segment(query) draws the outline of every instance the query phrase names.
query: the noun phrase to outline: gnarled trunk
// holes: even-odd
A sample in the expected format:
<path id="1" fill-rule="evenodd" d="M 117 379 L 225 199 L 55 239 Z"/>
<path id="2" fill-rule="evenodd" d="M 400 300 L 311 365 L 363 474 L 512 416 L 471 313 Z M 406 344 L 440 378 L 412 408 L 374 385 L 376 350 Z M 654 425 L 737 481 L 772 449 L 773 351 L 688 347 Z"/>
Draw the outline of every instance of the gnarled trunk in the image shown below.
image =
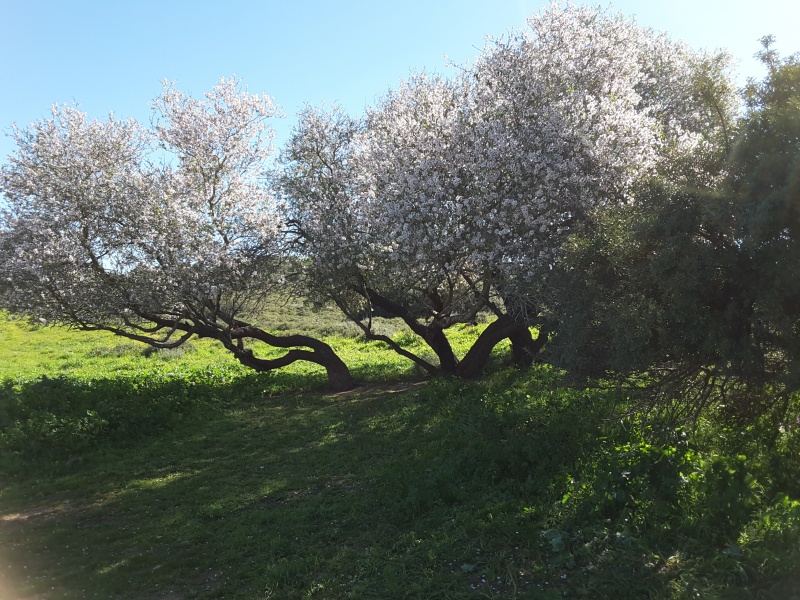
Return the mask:
<path id="1" fill-rule="evenodd" d="M 322 341 L 309 336 L 301 335 L 278 336 L 227 315 L 221 323 L 208 320 L 201 322 L 170 321 L 157 315 L 141 314 L 142 318 L 153 323 L 153 327 L 138 326 L 139 333 L 115 327 L 84 324 L 83 329 L 101 329 L 160 348 L 178 347 L 194 335 L 219 341 L 242 364 L 259 372 L 264 372 L 280 368 L 301 360 L 320 365 L 326 369 L 330 389 L 335 392 L 348 391 L 356 386 L 347 366 L 329 345 Z M 243 342 L 247 338 L 258 340 L 270 346 L 289 349 L 284 355 L 273 359 L 260 358 L 255 356 L 252 350 L 245 348 Z M 166 329 L 185 332 L 178 340 L 170 341 L 171 333 L 161 340 L 154 339 L 151 334 Z"/>
<path id="2" fill-rule="evenodd" d="M 422 336 L 425 341 L 438 357 L 441 372 L 447 374 L 457 374 L 459 362 L 453 351 L 452 347 L 442 328 L 434 324 L 424 328 Z"/>
<path id="3" fill-rule="evenodd" d="M 292 363 L 299 360 L 303 360 L 317 364 L 325 368 L 327 373 L 329 385 L 332 391 L 337 392 L 346 391 L 354 388 L 355 384 L 348 368 L 329 345 L 315 338 L 303 335 L 277 336 L 266 332 L 257 327 L 250 325 L 244 325 L 230 330 L 229 335 L 231 341 L 235 340 L 239 341 L 248 338 L 256 339 L 274 347 L 291 348 L 284 356 L 274 359 L 265 359 L 255 357 L 252 351 L 229 342 L 223 341 L 241 363 L 260 372 L 272 370 Z M 311 350 L 297 349 L 298 345 Z"/>
<path id="4" fill-rule="evenodd" d="M 549 339 L 549 329 L 545 326 L 541 326 L 537 338 L 534 339 L 531 334 L 530 329 L 522 325 L 510 333 L 509 337 L 512 347 L 512 354 L 511 359 L 513 364 L 519 367 L 528 367 L 532 365 L 536 356 L 541 350 Z"/>
<path id="5" fill-rule="evenodd" d="M 444 373 L 456 373 L 458 361 L 454 353 L 449 341 L 444 333 L 443 328 L 435 323 L 428 325 L 421 323 L 409 312 L 407 308 L 386 298 L 370 288 L 359 289 L 355 288 L 356 292 L 364 294 L 371 304 L 403 320 L 410 329 L 424 340 L 437 356 L 439 360 L 439 370 Z"/>
<path id="6" fill-rule="evenodd" d="M 535 340 L 533 339 L 529 328 L 509 315 L 501 315 L 483 331 L 462 360 L 457 365 L 456 374 L 463 378 L 473 378 L 479 376 L 489 359 L 493 350 L 498 343 L 507 338 L 512 342 L 512 362 L 518 366 L 530 366 L 535 356 L 545 344 L 548 338 L 548 333 L 543 329 Z"/>

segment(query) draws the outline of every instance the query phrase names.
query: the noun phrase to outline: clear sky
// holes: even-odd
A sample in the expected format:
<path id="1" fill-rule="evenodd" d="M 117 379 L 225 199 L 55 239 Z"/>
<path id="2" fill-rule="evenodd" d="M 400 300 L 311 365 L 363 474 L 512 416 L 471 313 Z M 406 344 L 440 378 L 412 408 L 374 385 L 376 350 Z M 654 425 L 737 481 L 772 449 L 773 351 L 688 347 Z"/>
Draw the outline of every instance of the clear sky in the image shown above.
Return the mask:
<path id="1" fill-rule="evenodd" d="M 446 55 L 461 64 L 478 54 L 488 35 L 498 37 L 508 28 L 522 28 L 527 17 L 547 4 L 546 0 L 282 0 L 0 0 L 0 82 L 0 131 L 8 133 L 13 122 L 21 126 L 48 115 L 51 103 L 76 103 L 91 116 L 104 119 L 109 112 L 147 122 L 151 113 L 147 103 L 160 93 L 163 78 L 175 80 L 177 88 L 198 96 L 212 87 L 222 76 L 239 75 L 252 92 L 268 92 L 282 108 L 287 118 L 275 123 L 278 144 L 285 140 L 303 103 L 337 102 L 355 115 L 414 69 L 447 74 Z M 759 48 L 758 39 L 767 33 L 777 36 L 777 49 L 784 55 L 800 50 L 800 2 L 794 0 L 621 0 L 603 5 L 636 17 L 639 24 L 663 31 L 698 48 L 728 48 L 740 61 L 740 82 L 764 74 L 752 56 Z M 6 134 L 0 137 L 0 162 L 15 148 Z"/>

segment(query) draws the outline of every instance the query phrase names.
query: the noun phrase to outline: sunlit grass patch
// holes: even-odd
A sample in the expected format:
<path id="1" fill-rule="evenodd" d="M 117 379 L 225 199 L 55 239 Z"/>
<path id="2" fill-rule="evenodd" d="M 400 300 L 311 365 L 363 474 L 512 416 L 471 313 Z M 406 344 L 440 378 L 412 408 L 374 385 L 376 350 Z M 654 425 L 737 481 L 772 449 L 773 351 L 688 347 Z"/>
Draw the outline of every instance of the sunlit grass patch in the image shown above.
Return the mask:
<path id="1" fill-rule="evenodd" d="M 800 428 L 791 420 L 736 428 L 707 417 L 691 432 L 672 431 L 650 436 L 641 421 L 626 415 L 626 398 L 611 388 L 576 388 L 565 385 L 559 372 L 544 364 L 527 370 L 502 368 L 503 348 L 483 379 L 466 382 L 445 378 L 421 379 L 409 362 L 377 344 L 346 336 L 328 338 L 364 385 L 349 393 L 327 394 L 322 369 L 302 364 L 262 375 L 243 368 L 212 343 L 193 341 L 192 351 L 173 357 L 146 356 L 136 345 L 120 348 L 119 338 L 98 335 L 87 349 L 80 332 L 35 328 L 28 331 L 40 352 L 51 352 L 56 369 L 18 371 L 0 380 L 3 483 L 0 489 L 0 566 L 15 595 L 48 598 L 421 598 L 761 598 L 790 598 L 800 567 L 800 490 L 795 475 L 800 469 Z M 452 328 L 453 345 L 466 348 L 482 325 Z M 83 365 L 68 373 L 57 366 L 80 356 Z M 6 361 L 25 365 L 24 353 L 11 357 L 3 345 Z M 419 341 L 398 331 L 395 339 L 412 346 Z M 52 333 L 56 349 L 47 350 L 42 331 Z"/>

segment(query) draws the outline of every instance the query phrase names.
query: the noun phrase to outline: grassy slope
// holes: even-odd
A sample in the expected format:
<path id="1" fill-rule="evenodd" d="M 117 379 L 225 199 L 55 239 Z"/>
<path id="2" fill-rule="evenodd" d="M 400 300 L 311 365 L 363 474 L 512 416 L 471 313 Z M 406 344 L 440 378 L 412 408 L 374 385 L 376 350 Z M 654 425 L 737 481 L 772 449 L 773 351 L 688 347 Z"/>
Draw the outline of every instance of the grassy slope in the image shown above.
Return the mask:
<path id="1" fill-rule="evenodd" d="M 571 598 L 790 598 L 800 587 L 800 522 L 800 429 L 769 423 L 738 429 L 707 420 L 691 437 L 664 433 L 657 444 L 632 421 L 613 416 L 620 400 L 612 391 L 568 389 L 546 366 L 526 372 L 498 370 L 480 382 L 466 384 L 443 380 L 417 384 L 409 364 L 380 349 L 345 337 L 331 338 L 366 387 L 342 396 L 322 394 L 323 374 L 300 365 L 275 374 L 255 375 L 240 368 L 212 345 L 195 342 L 189 352 L 143 356 L 142 349 L 109 337 L 0 321 L 0 478 L 0 597 L 7 598 L 473 598 L 490 597 Z M 314 315 L 322 332 L 341 333 L 331 318 Z M 463 345 L 477 332 L 466 327 L 455 335 Z"/>

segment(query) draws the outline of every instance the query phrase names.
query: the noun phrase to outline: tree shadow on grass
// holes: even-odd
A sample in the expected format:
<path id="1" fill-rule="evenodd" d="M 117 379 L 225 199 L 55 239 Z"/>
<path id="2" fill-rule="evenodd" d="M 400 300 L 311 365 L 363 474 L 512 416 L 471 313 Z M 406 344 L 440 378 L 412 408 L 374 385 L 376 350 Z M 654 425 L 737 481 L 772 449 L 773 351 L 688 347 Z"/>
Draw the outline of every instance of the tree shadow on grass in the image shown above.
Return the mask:
<path id="1" fill-rule="evenodd" d="M 330 395 L 306 392 L 265 398 L 259 394 L 243 394 L 242 382 L 198 385 L 189 397 L 240 398 L 237 402 L 210 402 L 170 426 L 127 439 L 111 438 L 82 453 L 80 462 L 61 461 L 21 475 L 3 490 L 0 533 L 5 549 L 3 559 L 20 597 L 51 598 L 406 598 L 511 596 L 544 597 L 548 594 L 593 592 L 595 597 L 635 597 L 638 592 L 663 593 L 672 575 L 648 570 L 645 557 L 629 553 L 607 554 L 594 569 L 614 570 L 614 560 L 634 561 L 628 571 L 642 581 L 603 581 L 591 578 L 584 564 L 571 564 L 566 540 L 559 546 L 560 505 L 569 476 L 584 467 L 606 425 L 613 397 L 559 388 L 553 374 L 541 369 L 537 372 L 500 372 L 472 384 L 437 379 L 421 386 L 366 387 L 350 394 Z M 147 388 L 153 398 L 180 394 L 169 383 Z"/>

